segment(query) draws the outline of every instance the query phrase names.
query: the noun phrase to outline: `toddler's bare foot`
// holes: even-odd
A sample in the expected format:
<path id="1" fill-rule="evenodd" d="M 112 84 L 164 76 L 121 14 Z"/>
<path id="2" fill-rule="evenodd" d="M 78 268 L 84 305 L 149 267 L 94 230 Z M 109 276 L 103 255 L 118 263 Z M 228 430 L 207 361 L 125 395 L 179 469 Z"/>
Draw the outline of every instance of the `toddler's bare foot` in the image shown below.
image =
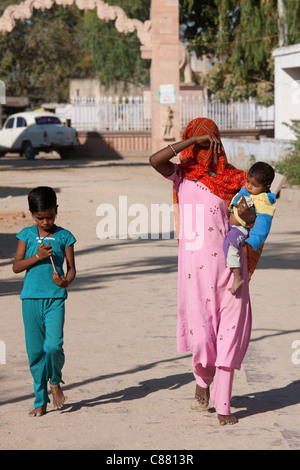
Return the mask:
<path id="1" fill-rule="evenodd" d="M 232 414 L 228 415 L 222 415 L 218 414 L 218 417 L 220 425 L 223 426 L 228 424 L 231 425 L 236 424 L 238 421 L 238 419 L 234 416 Z"/>
<path id="2" fill-rule="evenodd" d="M 47 405 L 43 405 L 43 406 L 35 408 L 28 413 L 29 417 L 38 417 L 42 416 L 46 414 L 46 411 Z"/>
<path id="3" fill-rule="evenodd" d="M 65 402 L 65 397 L 61 388 L 59 384 L 55 385 L 52 385 L 50 382 L 50 386 L 53 398 L 53 408 L 55 409 L 61 409 Z"/>
<path id="4" fill-rule="evenodd" d="M 196 385 L 195 398 L 201 406 L 201 407 L 206 408 L 209 406 L 209 400 L 210 394 L 209 387 L 205 388 L 200 387 L 197 383 Z"/>
<path id="5" fill-rule="evenodd" d="M 228 290 L 233 294 L 237 293 L 236 292 L 239 288 L 244 283 L 244 279 L 242 278 L 237 278 L 239 279 L 235 279 L 232 285 Z"/>

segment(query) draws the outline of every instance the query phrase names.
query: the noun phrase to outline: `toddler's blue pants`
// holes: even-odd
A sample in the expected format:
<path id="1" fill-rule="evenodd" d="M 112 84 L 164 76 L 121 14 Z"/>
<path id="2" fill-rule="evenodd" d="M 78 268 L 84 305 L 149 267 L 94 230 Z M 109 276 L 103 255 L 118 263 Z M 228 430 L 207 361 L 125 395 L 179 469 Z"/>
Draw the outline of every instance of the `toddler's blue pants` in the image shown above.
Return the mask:
<path id="1" fill-rule="evenodd" d="M 34 406 L 35 408 L 48 404 L 49 400 L 47 385 L 48 379 L 54 386 L 62 381 L 62 369 L 65 359 L 63 347 L 63 332 L 65 313 L 65 299 L 60 298 L 56 299 L 22 299 L 22 309 L 25 332 L 25 338 L 30 370 L 34 380 L 34 385 L 35 399 Z"/>

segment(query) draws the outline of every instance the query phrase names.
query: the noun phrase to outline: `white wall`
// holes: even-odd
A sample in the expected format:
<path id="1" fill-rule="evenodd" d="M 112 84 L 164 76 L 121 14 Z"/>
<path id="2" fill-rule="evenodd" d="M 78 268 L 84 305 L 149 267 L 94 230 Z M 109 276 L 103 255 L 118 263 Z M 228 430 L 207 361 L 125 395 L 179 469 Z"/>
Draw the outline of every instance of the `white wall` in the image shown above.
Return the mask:
<path id="1" fill-rule="evenodd" d="M 276 49 L 273 53 L 275 60 L 275 138 L 280 139 L 295 139 L 295 135 L 284 123 L 292 124 L 294 122 L 300 121 L 300 44 L 289 46 Z"/>
<path id="2" fill-rule="evenodd" d="M 236 167 L 247 171 L 255 161 L 264 161 L 272 165 L 273 164 L 286 156 L 291 148 L 291 142 L 287 140 L 269 139 L 270 138 L 261 139 L 256 141 L 252 140 L 240 140 L 236 139 L 222 138 L 222 142 L 227 156 L 228 161 Z"/>

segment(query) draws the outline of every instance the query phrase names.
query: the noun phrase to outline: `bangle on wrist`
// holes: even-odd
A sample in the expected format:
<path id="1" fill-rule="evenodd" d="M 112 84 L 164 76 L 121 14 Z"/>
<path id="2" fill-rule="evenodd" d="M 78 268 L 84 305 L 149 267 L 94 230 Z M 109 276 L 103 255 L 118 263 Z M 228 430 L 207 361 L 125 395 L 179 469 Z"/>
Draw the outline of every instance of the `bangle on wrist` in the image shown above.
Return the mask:
<path id="1" fill-rule="evenodd" d="M 174 156 L 177 156 L 177 153 L 174 148 L 170 143 L 168 146 L 169 147 L 170 147 L 174 154 Z"/>
<path id="2" fill-rule="evenodd" d="M 34 255 L 39 259 L 37 260 L 41 260 L 41 258 L 39 257 L 37 253 Z"/>

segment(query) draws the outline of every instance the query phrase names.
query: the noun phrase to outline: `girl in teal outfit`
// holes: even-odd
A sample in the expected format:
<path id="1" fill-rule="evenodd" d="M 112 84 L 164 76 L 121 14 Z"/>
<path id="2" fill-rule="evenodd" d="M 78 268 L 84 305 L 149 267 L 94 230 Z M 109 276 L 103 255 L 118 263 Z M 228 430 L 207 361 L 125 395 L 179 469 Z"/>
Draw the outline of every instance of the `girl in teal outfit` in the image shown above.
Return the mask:
<path id="1" fill-rule="evenodd" d="M 32 214 L 35 224 L 20 231 L 17 237 L 19 241 L 13 264 L 13 272 L 18 273 L 26 271 L 21 296 L 26 345 L 30 368 L 34 381 L 35 402 L 34 407 L 28 416 L 41 416 L 45 414 L 49 400 L 47 383 L 49 382 L 53 398 L 53 406 L 56 410 L 63 406 L 65 399 L 59 383 L 63 383 L 62 376 L 62 368 L 64 364 L 63 335 L 65 308 L 66 290 L 75 277 L 76 273 L 74 251 L 74 244 L 76 240 L 70 231 L 54 225 L 57 214 L 57 200 L 55 191 L 51 187 L 42 186 L 31 190 L 28 196 L 29 209 Z M 63 269 L 64 260 L 66 260 L 66 275 Z"/>

